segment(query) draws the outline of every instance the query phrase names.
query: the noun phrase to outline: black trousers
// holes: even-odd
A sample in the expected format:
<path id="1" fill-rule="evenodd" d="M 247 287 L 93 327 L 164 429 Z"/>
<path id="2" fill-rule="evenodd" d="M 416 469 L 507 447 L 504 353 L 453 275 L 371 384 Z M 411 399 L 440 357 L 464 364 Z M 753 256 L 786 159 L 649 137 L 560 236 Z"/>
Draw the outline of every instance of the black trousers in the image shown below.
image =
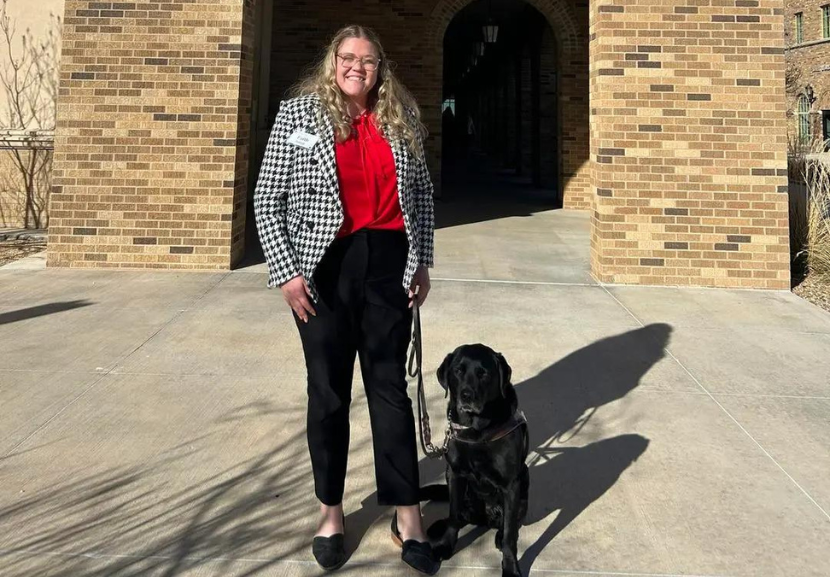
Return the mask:
<path id="1" fill-rule="evenodd" d="M 404 232 L 361 229 L 352 235 L 333 241 L 313 276 L 320 299 L 314 306 L 316 313 L 305 324 L 294 314 L 303 346 L 308 376 L 307 385 L 308 398 L 307 433 L 317 498 L 326 505 L 338 505 L 343 498 L 349 443 L 349 412 L 355 355 L 358 355 L 368 403 L 373 443 L 378 504 L 383 505 L 412 505 L 418 503 L 419 478 L 412 403 L 407 394 L 405 364 L 412 319 L 408 296 L 402 285 L 408 247 Z"/>

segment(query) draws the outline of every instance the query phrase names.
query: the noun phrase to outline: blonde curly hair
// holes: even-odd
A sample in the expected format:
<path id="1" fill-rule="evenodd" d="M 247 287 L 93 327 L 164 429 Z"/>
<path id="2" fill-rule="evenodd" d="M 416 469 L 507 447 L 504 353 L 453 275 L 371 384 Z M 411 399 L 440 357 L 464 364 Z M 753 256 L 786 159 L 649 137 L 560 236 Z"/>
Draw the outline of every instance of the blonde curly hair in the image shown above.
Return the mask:
<path id="1" fill-rule="evenodd" d="M 380 61 L 377 71 L 377 80 L 368 97 L 369 108 L 374 112 L 379 129 L 387 139 L 401 139 L 406 143 L 410 151 L 418 157 L 423 158 L 422 142 L 428 132 L 420 119 L 420 111 L 412 95 L 395 76 L 392 70 L 394 64 L 387 59 L 378 36 L 372 29 L 358 25 L 348 25 L 337 31 L 320 59 L 309 69 L 308 73 L 291 88 L 290 96 L 295 97 L 316 94 L 323 105 L 320 113 L 326 113 L 334 127 L 336 138 L 341 142 L 346 140 L 352 132 L 352 121 L 347 108 L 347 102 L 336 81 L 336 54 L 344 40 L 351 38 L 366 39 L 376 47 Z"/>

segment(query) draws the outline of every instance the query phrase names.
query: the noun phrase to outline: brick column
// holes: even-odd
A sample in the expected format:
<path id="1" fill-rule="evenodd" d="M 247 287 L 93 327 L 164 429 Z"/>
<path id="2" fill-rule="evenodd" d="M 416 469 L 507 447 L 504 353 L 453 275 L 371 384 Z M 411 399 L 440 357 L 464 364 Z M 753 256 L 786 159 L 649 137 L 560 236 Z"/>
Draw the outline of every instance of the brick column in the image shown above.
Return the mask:
<path id="1" fill-rule="evenodd" d="M 657 4 L 640 0 L 601 0 L 590 7 L 591 154 L 596 208 L 593 214 L 592 271 L 603 282 L 787 289 L 789 285 L 783 35 L 783 6 L 773 0 L 736 0 L 727 4 L 668 0 Z"/>
<path id="2" fill-rule="evenodd" d="M 84 267 L 228 269 L 241 254 L 244 233 L 248 138 L 255 0 L 215 0 L 197 3 L 180 0 L 156 0 L 151 3 L 66 0 L 55 151 L 48 266 Z"/>
<path id="3" fill-rule="evenodd" d="M 561 174 L 562 198 L 563 206 L 568 209 L 591 210 L 593 196 L 592 191 L 591 164 L 589 160 L 589 81 L 588 4 L 587 0 L 576 0 L 572 3 L 576 29 L 559 43 L 557 50 L 559 65 L 557 72 L 557 89 L 560 110 L 559 117 L 559 140 L 561 160 Z M 562 37 L 561 30 L 553 26 L 554 35 Z"/>

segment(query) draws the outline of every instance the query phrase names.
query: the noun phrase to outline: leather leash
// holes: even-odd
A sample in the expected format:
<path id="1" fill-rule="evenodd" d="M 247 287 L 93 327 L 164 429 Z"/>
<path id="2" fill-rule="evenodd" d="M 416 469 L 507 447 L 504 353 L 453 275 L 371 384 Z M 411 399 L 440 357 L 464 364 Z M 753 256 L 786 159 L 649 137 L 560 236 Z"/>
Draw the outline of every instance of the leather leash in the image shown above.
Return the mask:
<path id="1" fill-rule="evenodd" d="M 468 439 L 465 435 L 466 427 L 453 423 L 448 407 L 447 422 L 447 427 L 444 440 L 440 448 L 432 444 L 430 423 L 423 383 L 422 364 L 422 339 L 419 306 L 416 299 L 413 299 L 413 324 L 411 346 L 407 371 L 410 377 L 417 377 L 417 406 L 419 421 L 419 434 L 422 451 L 430 458 L 437 459 L 443 458 L 447 452 L 450 440 L 455 439 L 462 442 L 474 444 L 492 442 L 503 438 L 519 427 L 527 424 L 527 420 L 523 412 L 517 409 L 513 416 L 505 422 L 487 431 L 485 436 L 481 438 Z"/>
<path id="2" fill-rule="evenodd" d="M 420 442 L 422 450 L 429 458 L 438 459 L 443 458 L 446 453 L 450 438 L 450 432 L 449 419 L 444 441 L 440 448 L 432 444 L 431 437 L 431 431 L 426 399 L 424 390 L 422 368 L 422 341 L 419 306 L 416 298 L 413 298 L 413 325 L 410 355 L 408 365 L 408 373 L 410 377 L 417 377 L 417 406 L 419 421 Z"/>

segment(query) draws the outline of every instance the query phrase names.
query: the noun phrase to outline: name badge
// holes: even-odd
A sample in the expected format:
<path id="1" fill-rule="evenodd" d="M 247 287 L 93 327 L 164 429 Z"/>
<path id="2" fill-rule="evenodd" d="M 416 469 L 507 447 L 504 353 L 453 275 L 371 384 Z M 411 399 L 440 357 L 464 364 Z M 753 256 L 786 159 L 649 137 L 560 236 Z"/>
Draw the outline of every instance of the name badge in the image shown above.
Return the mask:
<path id="1" fill-rule="evenodd" d="M 313 147 L 319 139 L 319 136 L 311 134 L 301 130 L 298 130 L 290 136 L 287 142 L 290 144 L 308 149 Z"/>

